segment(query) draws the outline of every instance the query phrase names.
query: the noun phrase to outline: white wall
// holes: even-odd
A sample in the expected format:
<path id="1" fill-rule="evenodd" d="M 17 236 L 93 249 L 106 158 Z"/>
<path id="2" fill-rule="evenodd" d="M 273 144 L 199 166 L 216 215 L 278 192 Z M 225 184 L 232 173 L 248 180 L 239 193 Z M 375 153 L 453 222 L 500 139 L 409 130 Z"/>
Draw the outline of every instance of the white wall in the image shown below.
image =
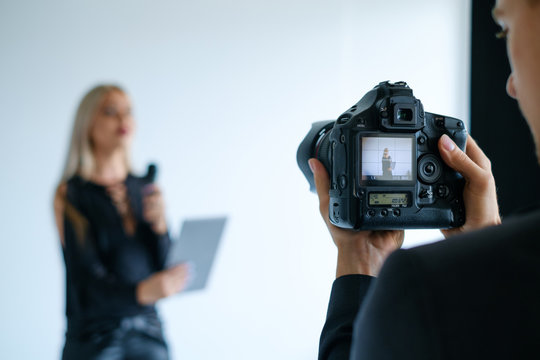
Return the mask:
<path id="1" fill-rule="evenodd" d="M 160 304 L 174 359 L 315 359 L 334 271 L 336 252 L 318 212 L 317 201 L 296 165 L 296 148 L 314 120 L 334 119 L 380 81 L 407 80 L 427 110 L 468 120 L 469 0 L 354 1 L 293 0 L 176 1 L 172 0 L 60 1 L 3 0 L 0 4 L 0 153 L 3 168 L 0 180 L 0 272 L 2 288 L 0 306 L 0 359 L 55 359 L 62 349 L 64 325 L 64 269 L 51 211 L 52 193 L 61 171 L 75 108 L 84 91 L 98 82 L 113 81 L 124 85 L 132 95 L 139 129 L 133 149 L 136 168 L 141 171 L 150 160 L 160 164 L 159 181 L 165 191 L 171 228 L 176 234 L 183 217 L 229 214 L 230 220 L 208 291 L 165 300 Z M 437 231 L 412 231 L 407 233 L 406 246 L 438 238 Z"/>

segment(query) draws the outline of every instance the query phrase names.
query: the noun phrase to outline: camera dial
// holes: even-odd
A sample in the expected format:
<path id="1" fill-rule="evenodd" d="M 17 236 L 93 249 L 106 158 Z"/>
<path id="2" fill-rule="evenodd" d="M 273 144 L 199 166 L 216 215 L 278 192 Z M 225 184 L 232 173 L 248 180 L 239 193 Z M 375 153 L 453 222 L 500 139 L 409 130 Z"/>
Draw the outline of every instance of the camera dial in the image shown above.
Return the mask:
<path id="1" fill-rule="evenodd" d="M 419 159 L 418 166 L 418 175 L 421 181 L 427 184 L 432 184 L 438 181 L 442 173 L 442 166 L 439 160 L 435 155 L 431 154 L 426 154 Z"/>

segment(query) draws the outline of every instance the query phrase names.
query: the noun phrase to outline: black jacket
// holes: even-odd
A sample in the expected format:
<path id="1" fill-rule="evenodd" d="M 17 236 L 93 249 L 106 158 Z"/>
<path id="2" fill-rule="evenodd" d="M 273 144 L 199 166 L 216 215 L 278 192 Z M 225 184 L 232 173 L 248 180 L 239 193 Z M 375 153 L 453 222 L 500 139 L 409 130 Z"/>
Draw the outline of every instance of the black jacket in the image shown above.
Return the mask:
<path id="1" fill-rule="evenodd" d="M 319 359 L 502 359 L 540 358 L 540 210 L 505 221 L 502 225 L 454 237 L 447 240 L 416 248 L 396 251 L 387 259 L 378 279 L 362 275 L 351 275 L 338 278 L 334 283 L 326 322 L 321 337 Z"/>

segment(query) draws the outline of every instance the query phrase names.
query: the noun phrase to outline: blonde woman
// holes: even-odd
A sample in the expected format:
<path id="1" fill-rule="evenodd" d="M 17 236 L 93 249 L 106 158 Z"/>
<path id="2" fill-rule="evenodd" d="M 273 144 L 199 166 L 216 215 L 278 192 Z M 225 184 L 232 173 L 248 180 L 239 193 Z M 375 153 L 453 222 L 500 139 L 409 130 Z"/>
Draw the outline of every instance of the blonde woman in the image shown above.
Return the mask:
<path id="1" fill-rule="evenodd" d="M 391 165 L 392 163 L 392 159 L 390 155 L 389 156 L 389 152 L 388 148 L 384 148 L 383 155 L 381 160 L 382 162 L 382 166 L 383 174 L 382 178 L 386 180 L 391 180 L 392 178 L 392 169 Z"/>
<path id="2" fill-rule="evenodd" d="M 68 155 L 61 182 L 56 192 L 54 203 L 55 215 L 66 267 L 66 304 L 67 330 L 62 359 L 168 359 L 168 352 L 155 306 L 158 300 L 176 293 L 184 288 L 188 273 L 186 264 L 164 270 L 165 259 L 170 244 L 165 217 L 162 195 L 151 178 L 131 175 L 129 161 L 129 150 L 135 127 L 129 97 L 119 86 L 102 85 L 94 88 L 84 96 L 77 111 Z"/>

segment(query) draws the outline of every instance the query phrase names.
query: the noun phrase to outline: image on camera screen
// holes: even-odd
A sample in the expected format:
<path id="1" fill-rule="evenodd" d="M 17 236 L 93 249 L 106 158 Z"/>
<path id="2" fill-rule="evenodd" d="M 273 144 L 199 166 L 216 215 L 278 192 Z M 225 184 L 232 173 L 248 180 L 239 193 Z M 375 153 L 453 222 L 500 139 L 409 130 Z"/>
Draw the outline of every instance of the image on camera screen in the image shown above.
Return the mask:
<path id="1" fill-rule="evenodd" d="M 393 181 L 411 181 L 413 171 L 412 162 L 413 142 L 411 137 L 381 137 L 376 136 L 372 137 L 362 137 L 362 162 L 361 169 L 362 180 Z"/>

